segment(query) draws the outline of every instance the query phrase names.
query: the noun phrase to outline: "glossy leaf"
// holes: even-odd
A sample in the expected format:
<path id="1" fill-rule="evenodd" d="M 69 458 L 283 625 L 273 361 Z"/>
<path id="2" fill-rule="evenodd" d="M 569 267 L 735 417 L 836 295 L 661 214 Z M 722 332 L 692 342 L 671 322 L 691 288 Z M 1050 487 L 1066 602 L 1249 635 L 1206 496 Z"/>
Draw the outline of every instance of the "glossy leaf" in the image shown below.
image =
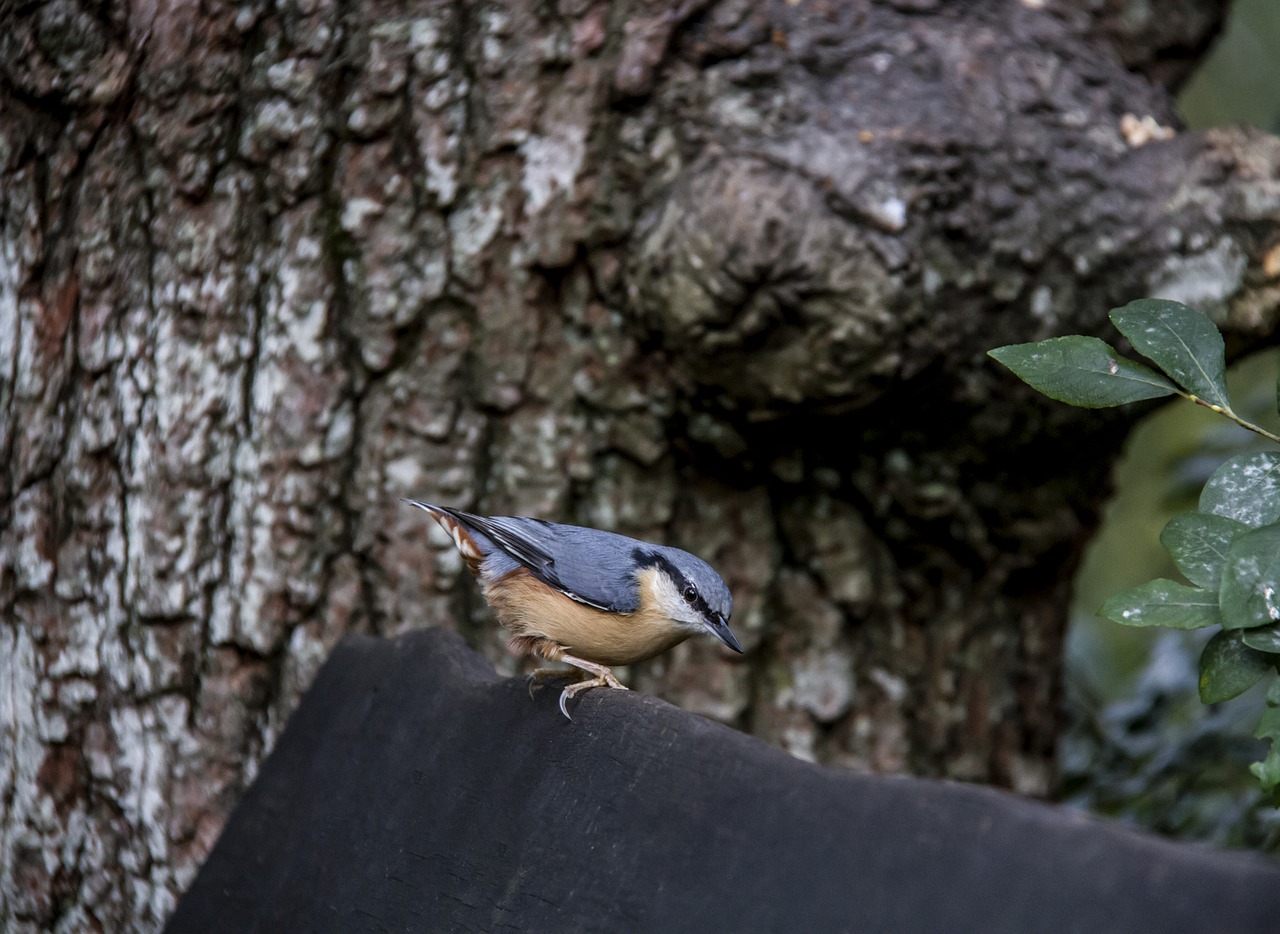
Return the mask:
<path id="1" fill-rule="evenodd" d="M 1243 643 L 1251 648 L 1271 654 L 1280 654 L 1280 626 L 1265 626 L 1251 629 L 1246 629 L 1241 632 L 1241 636 Z"/>
<path id="2" fill-rule="evenodd" d="M 1224 343 L 1216 326 L 1205 316 L 1177 302 L 1157 299 L 1141 299 L 1113 311 L 1110 316 L 1117 329 L 1129 339 L 1134 349 L 1154 362 L 1178 384 L 1204 401 L 1224 409 L 1228 408 Z"/>
<path id="3" fill-rule="evenodd" d="M 1218 594 L 1212 591 L 1195 588 L 1167 579 L 1156 579 L 1138 587 L 1112 597 L 1105 602 L 1099 611 L 1100 615 L 1115 622 L 1135 627 L 1156 626 L 1187 630 L 1215 625 L 1221 622 L 1218 607 Z"/>
<path id="4" fill-rule="evenodd" d="M 1266 673 L 1274 670 L 1272 656 L 1252 649 L 1244 645 L 1240 638 L 1240 633 L 1223 630 L 1212 637 L 1203 650 L 1200 661 L 1199 693 L 1202 703 L 1216 703 L 1236 697 L 1251 687 Z"/>
<path id="5" fill-rule="evenodd" d="M 1213 473 L 1202 491 L 1198 507 L 1200 512 L 1224 516 L 1254 527 L 1264 526 L 1280 521 L 1280 454 L 1261 452 L 1239 455 L 1228 460 Z"/>
<path id="6" fill-rule="evenodd" d="M 1228 549 L 1232 541 L 1249 530 L 1248 526 L 1227 517 L 1188 511 L 1175 516 L 1166 524 L 1160 535 L 1160 541 L 1173 558 L 1180 572 L 1195 585 L 1217 591 L 1220 585 L 1221 573 Z"/>
<path id="7" fill-rule="evenodd" d="M 1146 366 L 1119 356 L 1111 346 L 1096 338 L 1075 335 L 1031 343 L 1004 346 L 988 351 L 989 355 L 1033 387 L 1053 399 L 1086 408 L 1104 408 L 1172 394 L 1176 388 L 1167 380 Z"/>
<path id="8" fill-rule="evenodd" d="M 1230 545 L 1223 568 L 1219 597 L 1223 624 L 1226 629 L 1252 628 L 1280 623 L 1280 523 L 1247 532 Z"/>

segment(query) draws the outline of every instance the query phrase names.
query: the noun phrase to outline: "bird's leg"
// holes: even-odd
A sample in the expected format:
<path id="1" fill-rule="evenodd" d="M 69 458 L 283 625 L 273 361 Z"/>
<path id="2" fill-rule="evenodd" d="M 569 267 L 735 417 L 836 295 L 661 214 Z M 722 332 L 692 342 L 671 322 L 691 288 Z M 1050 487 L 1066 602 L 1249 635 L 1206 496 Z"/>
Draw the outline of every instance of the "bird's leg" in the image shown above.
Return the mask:
<path id="1" fill-rule="evenodd" d="M 523 655 L 534 655 L 546 661 L 558 661 L 564 649 L 556 642 L 541 636 L 522 634 L 514 636 L 510 641 L 509 647 L 513 653 Z M 570 678 L 580 679 L 585 676 L 586 672 L 578 670 L 539 668 L 526 677 L 528 692 L 532 699 L 535 686 L 540 686 L 541 682 L 553 678 L 565 679 Z"/>
<path id="2" fill-rule="evenodd" d="M 628 690 L 613 674 L 609 667 L 588 661 L 562 652 L 557 660 L 565 662 L 595 676 L 591 681 L 599 681 L 599 684 L 592 684 L 589 686 L 606 686 L 617 689 Z M 585 690 L 585 682 L 581 682 L 578 686 Z"/>
<path id="3" fill-rule="evenodd" d="M 609 668 L 562 652 L 557 659 L 579 668 L 595 677 L 584 680 L 568 685 L 563 689 L 559 702 L 560 709 L 566 718 L 572 720 L 567 708 L 567 701 L 582 692 L 594 687 L 606 687 L 624 690 L 629 690 L 613 674 Z"/>
<path id="4" fill-rule="evenodd" d="M 561 645 L 543 636 L 522 634 L 512 637 L 509 647 L 518 654 L 533 654 L 549 661 L 561 661 L 575 667 L 579 672 L 567 672 L 551 669 L 537 669 L 528 678 L 529 690 L 531 697 L 534 683 L 552 677 L 577 676 L 581 678 L 587 675 L 593 676 L 568 685 L 563 689 L 559 702 L 560 709 L 566 718 L 572 720 L 567 708 L 567 701 L 578 694 L 593 687 L 606 687 L 627 690 L 608 667 L 566 653 Z"/>

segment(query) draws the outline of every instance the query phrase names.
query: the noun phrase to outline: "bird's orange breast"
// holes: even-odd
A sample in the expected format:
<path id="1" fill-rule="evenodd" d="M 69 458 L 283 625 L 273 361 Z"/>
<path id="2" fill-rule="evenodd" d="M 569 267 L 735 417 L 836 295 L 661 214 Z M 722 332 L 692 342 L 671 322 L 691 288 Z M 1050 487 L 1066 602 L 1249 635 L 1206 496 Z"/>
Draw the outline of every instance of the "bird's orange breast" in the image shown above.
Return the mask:
<path id="1" fill-rule="evenodd" d="M 648 568 L 640 573 L 641 606 L 633 613 L 610 613 L 577 602 L 535 578 L 528 569 L 522 567 L 487 585 L 484 595 L 503 626 L 514 635 L 547 639 L 557 644 L 570 654 L 607 666 L 631 664 L 654 656 L 673 647 L 691 634 L 668 618 L 657 606 L 654 600 L 651 575 L 658 572 Z"/>

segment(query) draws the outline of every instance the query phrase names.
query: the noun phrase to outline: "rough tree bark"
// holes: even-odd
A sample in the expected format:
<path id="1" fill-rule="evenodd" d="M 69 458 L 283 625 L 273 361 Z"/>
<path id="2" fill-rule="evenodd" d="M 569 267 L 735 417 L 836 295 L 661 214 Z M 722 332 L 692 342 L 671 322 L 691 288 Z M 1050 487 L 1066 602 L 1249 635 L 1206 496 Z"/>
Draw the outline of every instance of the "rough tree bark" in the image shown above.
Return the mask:
<path id="1" fill-rule="evenodd" d="M 735 590 L 743 659 L 697 642 L 630 674 L 635 685 L 829 763 L 989 781 L 1040 795 L 1051 787 L 1062 636 L 1070 570 L 1095 517 L 1121 420 L 1043 404 L 984 361 L 991 345 L 1103 328 L 1107 308 L 1145 294 L 1181 297 L 1214 316 L 1237 347 L 1272 334 L 1280 301 L 1280 142 L 1249 131 L 1163 135 L 1176 121 L 1168 91 L 1220 23 L 1223 3 L 1186 1 L 1155 23 L 1122 0 L 1060 6 L 1024 0 L 525 2 L 96 4 L 56 1 L 0 10 L 0 925 L 8 930 L 154 927 L 164 919 L 325 653 L 341 634 L 453 625 L 509 670 L 515 669 L 445 539 L 398 495 L 590 524 L 685 546 L 715 562 Z"/>

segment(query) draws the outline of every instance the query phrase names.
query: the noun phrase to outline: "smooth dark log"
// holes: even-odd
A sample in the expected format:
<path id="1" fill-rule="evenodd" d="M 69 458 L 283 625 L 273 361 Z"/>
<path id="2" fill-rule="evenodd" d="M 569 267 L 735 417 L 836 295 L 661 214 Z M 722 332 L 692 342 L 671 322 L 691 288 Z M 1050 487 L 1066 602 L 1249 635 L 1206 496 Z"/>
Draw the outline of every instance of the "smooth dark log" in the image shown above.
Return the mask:
<path id="1" fill-rule="evenodd" d="M 1262 858 L 1169 842 L 983 787 L 846 773 L 798 761 L 761 742 L 641 694 L 595 690 L 584 695 L 569 723 L 557 712 L 555 685 L 529 699 L 524 682 L 501 679 L 456 636 L 436 630 L 388 641 L 354 636 L 341 643 L 305 698 L 170 923 L 168 931 L 555 930 L 1126 932 L 1274 931 L 1280 920 L 1280 871 Z"/>

